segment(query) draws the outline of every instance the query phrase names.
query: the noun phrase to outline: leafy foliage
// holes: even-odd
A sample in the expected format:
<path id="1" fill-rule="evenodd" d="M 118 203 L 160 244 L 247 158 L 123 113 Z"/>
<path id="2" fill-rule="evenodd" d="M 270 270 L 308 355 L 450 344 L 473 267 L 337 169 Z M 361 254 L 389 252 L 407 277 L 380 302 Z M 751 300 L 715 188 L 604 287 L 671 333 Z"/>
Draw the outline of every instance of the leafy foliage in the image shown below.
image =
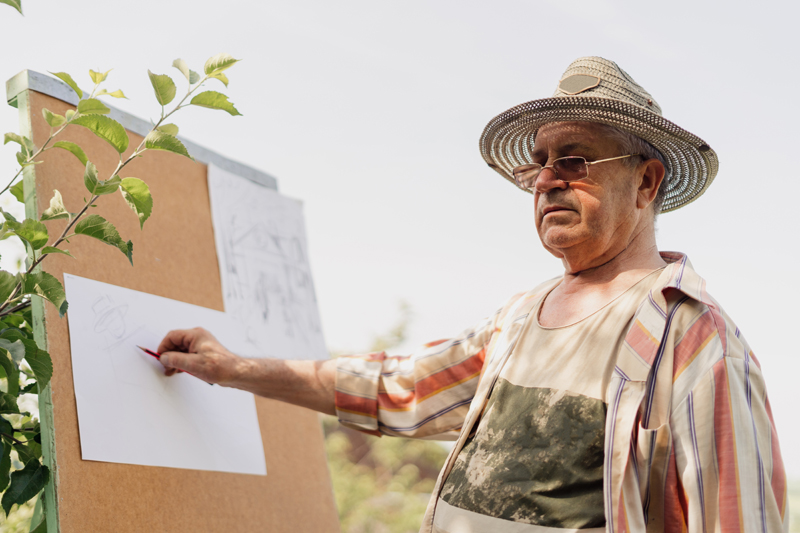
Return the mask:
<path id="1" fill-rule="evenodd" d="M 100 138 L 106 141 L 121 154 L 127 149 L 129 143 L 129 139 L 123 126 L 114 120 L 110 118 L 100 115 L 81 115 L 72 119 L 71 124 L 79 125 L 87 128 Z"/>
<path id="2" fill-rule="evenodd" d="M 90 98 L 79 101 L 77 109 L 77 112 L 86 115 L 98 114 L 102 115 L 110 113 L 110 109 L 98 99 L 94 98 Z"/>
<path id="3" fill-rule="evenodd" d="M 215 79 L 227 84 L 227 76 L 223 72 L 239 61 L 226 54 L 218 54 L 205 63 L 203 76 L 190 69 L 185 61 L 178 59 L 172 63 L 188 80 L 188 88 L 174 108 L 168 111 L 165 107 L 176 99 L 177 87 L 170 76 L 148 73 L 160 110 L 160 116 L 147 136 L 125 157 L 130 141 L 124 126 L 107 116 L 111 110 L 99 97 L 126 98 L 122 90 L 109 91 L 102 87 L 111 71 L 88 71 L 94 88 L 89 92 L 84 92 L 69 73 L 61 72 L 51 73 L 72 88 L 79 100 L 75 110 L 67 110 L 63 116 L 43 108 L 41 116 L 50 127 L 50 135 L 41 146 L 36 146 L 31 139 L 13 132 L 4 134 L 3 143 L 19 146 L 16 156 L 20 168 L 0 193 L 8 191 L 20 202 L 25 202 L 25 185 L 19 178 L 23 168 L 40 163 L 39 156 L 45 151 L 56 148 L 70 152 L 82 164 L 84 184 L 89 194 L 82 205 L 67 206 L 59 190 L 54 190 L 49 206 L 38 218 L 18 220 L 0 208 L 0 239 L 16 238 L 25 243 L 30 257 L 26 268 L 18 274 L 0 269 L 0 447 L 0 491 L 4 491 L 0 503 L 7 515 L 12 508 L 32 509 L 31 502 L 50 480 L 50 471 L 43 462 L 39 421 L 22 410 L 20 398 L 46 389 L 53 375 L 53 365 L 49 354 L 37 345 L 32 330 L 31 302 L 34 297 L 53 304 L 63 318 L 68 309 L 64 287 L 55 276 L 39 269 L 43 260 L 52 255 L 72 255 L 61 246 L 71 238 L 81 235 L 91 237 L 120 250 L 132 264 L 133 241 L 124 240 L 112 222 L 90 211 L 101 197 L 119 191 L 137 217 L 141 228 L 152 214 L 153 200 L 149 187 L 141 178 L 123 176 L 126 165 L 150 150 L 167 151 L 192 158 L 178 137 L 179 126 L 166 121 L 172 114 L 189 105 L 225 110 L 233 115 L 238 113 L 225 95 L 209 91 L 196 102 L 196 93 L 208 80 Z M 71 141 L 59 140 L 58 136 L 71 124 L 84 127 L 111 145 L 119 155 L 119 162 L 112 172 L 102 176 L 81 146 Z M 33 519 L 33 533 L 46 533 L 47 526 L 41 514 Z M 19 0 L 0 0 L 21 11 Z M 0 523 L 5 532 L 6 525 L 0 513 Z"/>
<path id="4" fill-rule="evenodd" d="M 81 147 L 75 143 L 67 141 L 57 141 L 53 146 L 57 148 L 61 148 L 66 150 L 70 152 L 77 157 L 83 166 L 86 166 L 88 159 L 85 154 Z"/>
<path id="5" fill-rule="evenodd" d="M 21 0 L 0 0 L 0 3 L 12 6 L 14 8 L 21 14 L 22 14 Z"/>
<path id="6" fill-rule="evenodd" d="M 221 93 L 214 91 L 205 91 L 197 95 L 191 100 L 191 104 L 197 106 L 226 111 L 233 116 L 241 115 L 231 102 L 228 101 L 228 97 Z"/>
<path id="7" fill-rule="evenodd" d="M 145 139 L 145 144 L 146 148 L 151 149 L 168 151 L 182 155 L 183 155 L 193 160 L 193 158 L 188 152 L 184 145 L 172 134 L 159 130 L 154 130 L 149 133 Z M 178 127 L 172 128 L 168 127 L 167 130 L 176 131 Z M 165 125 L 169 127 L 174 125 Z"/>
<path id="8" fill-rule="evenodd" d="M 152 211 L 153 201 L 147 184 L 137 178 L 129 177 L 122 180 L 121 185 L 121 189 L 124 199 L 137 215 L 139 219 L 141 228 L 143 228 L 144 223 L 149 217 Z"/>

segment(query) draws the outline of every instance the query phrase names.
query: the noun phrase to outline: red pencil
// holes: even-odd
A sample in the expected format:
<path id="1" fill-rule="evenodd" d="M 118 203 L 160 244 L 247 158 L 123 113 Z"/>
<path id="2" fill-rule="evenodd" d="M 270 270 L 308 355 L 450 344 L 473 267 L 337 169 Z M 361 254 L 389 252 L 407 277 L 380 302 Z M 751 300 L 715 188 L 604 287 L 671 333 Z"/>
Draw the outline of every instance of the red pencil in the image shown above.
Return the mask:
<path id="1" fill-rule="evenodd" d="M 152 356 L 157 359 L 160 360 L 161 354 L 143 347 L 137 345 L 137 348 L 141 349 L 143 351 L 147 354 Z M 205 382 L 206 383 L 213 386 L 215 384 L 211 383 Z M 186 372 L 186 373 L 195 377 L 197 377 L 188 372 Z"/>

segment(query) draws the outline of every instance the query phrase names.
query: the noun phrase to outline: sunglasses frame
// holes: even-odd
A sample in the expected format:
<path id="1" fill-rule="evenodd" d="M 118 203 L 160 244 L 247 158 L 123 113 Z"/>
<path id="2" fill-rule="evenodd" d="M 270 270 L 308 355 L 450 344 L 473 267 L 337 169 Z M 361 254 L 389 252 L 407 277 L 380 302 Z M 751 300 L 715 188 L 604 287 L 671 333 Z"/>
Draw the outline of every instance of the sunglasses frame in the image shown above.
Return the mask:
<path id="1" fill-rule="evenodd" d="M 576 182 L 587 178 L 589 174 L 589 166 L 600 163 L 632 157 L 638 156 L 642 154 L 629 154 L 593 161 L 587 161 L 585 157 L 581 156 L 565 156 L 554 160 L 551 165 L 543 166 L 536 163 L 521 165 L 514 168 L 512 172 L 516 185 L 521 189 L 533 192 L 535 188 L 535 183 L 542 171 L 546 169 L 551 169 L 554 173 L 557 179 L 566 183 Z M 571 179 L 569 178 L 565 179 L 559 176 L 558 172 L 554 165 L 559 162 L 568 159 L 579 159 L 583 160 L 586 170 L 585 175 L 579 178 Z M 518 174 L 530 173 L 538 167 L 538 171 L 533 175 L 531 185 L 527 187 L 523 185 L 521 180 Z M 531 179 L 529 176 L 526 181 Z"/>

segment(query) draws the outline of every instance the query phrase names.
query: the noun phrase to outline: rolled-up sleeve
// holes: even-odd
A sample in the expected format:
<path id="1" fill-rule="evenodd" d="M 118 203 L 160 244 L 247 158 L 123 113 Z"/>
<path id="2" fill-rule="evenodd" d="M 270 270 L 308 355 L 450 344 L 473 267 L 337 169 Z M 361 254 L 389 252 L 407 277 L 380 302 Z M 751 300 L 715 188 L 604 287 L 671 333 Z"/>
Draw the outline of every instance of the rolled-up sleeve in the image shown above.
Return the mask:
<path id="1" fill-rule="evenodd" d="M 343 425 L 374 435 L 387 435 L 444 440 L 452 440 L 456 438 L 475 393 L 488 348 L 497 327 L 498 319 L 503 309 L 452 339 L 427 344 L 410 356 L 389 356 L 382 352 L 358 356 L 338 357 L 336 379 L 336 409 L 339 420 Z"/>

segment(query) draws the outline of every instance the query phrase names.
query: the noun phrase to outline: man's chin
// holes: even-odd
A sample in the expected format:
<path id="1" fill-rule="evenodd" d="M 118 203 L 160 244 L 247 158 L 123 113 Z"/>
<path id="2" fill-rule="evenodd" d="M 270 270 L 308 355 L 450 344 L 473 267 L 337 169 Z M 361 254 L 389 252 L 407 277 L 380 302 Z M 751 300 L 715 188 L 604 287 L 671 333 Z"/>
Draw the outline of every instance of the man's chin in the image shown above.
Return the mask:
<path id="1" fill-rule="evenodd" d="M 558 250 L 563 256 L 563 251 L 576 245 L 582 240 L 573 227 L 566 227 L 547 225 L 550 227 L 545 227 L 544 231 L 540 231 L 540 240 L 543 246 L 549 251 L 555 255 Z"/>

